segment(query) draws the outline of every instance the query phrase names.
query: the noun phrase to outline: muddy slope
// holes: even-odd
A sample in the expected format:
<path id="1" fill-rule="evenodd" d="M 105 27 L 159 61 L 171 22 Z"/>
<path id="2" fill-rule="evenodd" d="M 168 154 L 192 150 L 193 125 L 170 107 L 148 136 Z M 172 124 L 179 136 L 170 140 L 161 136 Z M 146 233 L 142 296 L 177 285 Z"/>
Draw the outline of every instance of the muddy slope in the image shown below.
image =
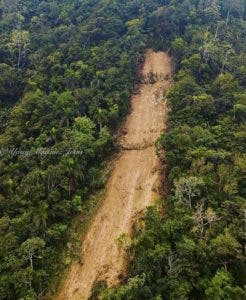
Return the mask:
<path id="1" fill-rule="evenodd" d="M 82 258 L 83 264 L 75 263 L 71 266 L 66 279 L 56 299 L 61 300 L 76 300 L 87 299 L 90 295 L 93 284 L 95 280 L 104 280 L 110 285 L 117 284 L 119 277 L 125 270 L 125 259 L 124 254 L 118 245 L 117 240 L 122 233 L 130 233 L 134 221 L 138 213 L 142 211 L 158 197 L 157 193 L 160 180 L 158 159 L 155 153 L 154 143 L 166 126 L 167 114 L 167 109 L 163 98 L 163 94 L 168 89 L 170 82 L 167 77 L 171 76 L 171 61 L 169 56 L 163 52 L 154 52 L 149 50 L 146 54 L 146 57 L 142 72 L 144 76 L 153 71 L 152 78 L 155 83 L 150 85 L 148 75 L 140 86 L 139 94 L 133 95 L 131 104 L 132 108 L 130 113 L 127 119 L 123 130 L 125 134 L 121 139 L 122 150 L 117 159 L 110 179 L 107 185 L 107 195 L 95 217 L 86 235 L 83 243 Z"/>

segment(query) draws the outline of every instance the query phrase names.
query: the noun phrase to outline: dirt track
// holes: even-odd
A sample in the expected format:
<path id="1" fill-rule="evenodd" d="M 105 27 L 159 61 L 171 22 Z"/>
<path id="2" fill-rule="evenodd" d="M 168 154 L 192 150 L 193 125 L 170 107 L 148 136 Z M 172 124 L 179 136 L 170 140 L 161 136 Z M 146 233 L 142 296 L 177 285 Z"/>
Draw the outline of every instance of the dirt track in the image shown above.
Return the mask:
<path id="1" fill-rule="evenodd" d="M 146 58 L 142 72 L 144 76 L 150 72 L 157 73 L 159 79 L 153 84 L 144 83 L 140 85 L 140 92 L 132 97 L 132 108 L 124 127 L 125 134 L 120 141 L 123 149 L 116 160 L 113 172 L 107 186 L 107 195 L 95 217 L 85 237 L 82 255 L 83 265 L 75 263 L 71 266 L 66 279 L 56 299 L 59 300 L 75 300 L 88 299 L 90 295 L 93 284 L 96 280 L 105 280 L 110 286 L 119 283 L 119 277 L 125 270 L 125 262 L 124 255 L 118 245 L 117 240 L 122 233 L 130 233 L 132 228 L 133 222 L 137 215 L 149 205 L 151 204 L 158 195 L 157 193 L 160 180 L 158 159 L 155 153 L 154 143 L 164 129 L 165 130 L 167 115 L 167 109 L 163 98 L 163 94 L 170 84 L 169 80 L 163 78 L 167 75 L 171 76 L 171 61 L 169 56 L 163 52 L 153 52 L 149 50 L 146 54 Z"/>

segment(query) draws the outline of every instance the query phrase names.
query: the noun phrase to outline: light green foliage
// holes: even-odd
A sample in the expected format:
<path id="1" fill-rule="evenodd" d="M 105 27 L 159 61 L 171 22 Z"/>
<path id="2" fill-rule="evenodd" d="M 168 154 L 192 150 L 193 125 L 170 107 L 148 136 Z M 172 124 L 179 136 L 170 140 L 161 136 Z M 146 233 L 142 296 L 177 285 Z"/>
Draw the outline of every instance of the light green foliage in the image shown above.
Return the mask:
<path id="1" fill-rule="evenodd" d="M 242 6 L 241 1 L 231 1 L 221 2 L 215 1 L 198 1 L 196 6 L 190 1 L 169 2 L 164 0 L 164 6 L 158 7 L 151 17 L 154 29 L 152 41 L 159 45 L 164 41 L 165 47 L 170 49 L 174 57 L 174 84 L 170 89 L 167 97 L 170 107 L 168 131 L 160 137 L 157 144 L 158 153 L 164 150 L 167 169 L 167 184 L 168 194 L 164 201 L 163 209 L 149 208 L 144 223 L 137 229 L 130 248 L 130 261 L 128 282 L 123 285 L 130 293 L 126 295 L 119 294 L 125 288 L 103 290 L 101 295 L 107 295 L 107 299 L 183 299 L 245 299 L 244 289 L 246 276 L 244 252 L 245 226 L 245 190 L 244 186 L 245 152 L 245 137 L 244 94 L 245 90 L 244 67 L 245 38 L 242 33 L 245 23 L 241 12 Z M 136 291 L 131 288 L 131 280 L 142 275 L 145 279 L 142 286 Z"/>
<path id="2" fill-rule="evenodd" d="M 45 290 L 60 262 L 59 257 L 67 241 L 67 230 L 74 216 L 83 210 L 84 200 L 91 193 L 102 187 L 104 182 L 101 170 L 105 156 L 109 154 L 113 147 L 113 129 L 127 111 L 137 64 L 142 57 L 146 39 L 143 29 L 144 22 L 137 12 L 131 13 L 131 0 L 124 4 L 120 1 L 75 1 L 4 1 L 0 5 L 0 26 L 1 32 L 0 61 L 0 149 L 17 149 L 25 152 L 26 156 L 6 153 L 0 157 L 0 270 L 0 299 L 34 299 Z"/>
<path id="3" fill-rule="evenodd" d="M 245 8 L 242 1 L 183 1 L 158 0 L 70 1 L 4 0 L 0 4 L 0 150 L 9 148 L 27 151 L 30 155 L 0 154 L 0 298 L 4 300 L 15 299 L 37 299 L 46 289 L 57 269 L 61 252 L 67 243 L 67 231 L 74 216 L 84 209 L 84 200 L 89 194 L 102 186 L 104 182 L 101 173 L 104 158 L 113 150 L 113 133 L 118 123 L 127 114 L 137 68 L 143 61 L 144 50 L 149 47 L 159 50 L 169 50 L 174 62 L 174 83 L 167 96 L 170 107 L 168 132 L 160 137 L 157 143 L 159 153 L 165 151 L 166 174 L 168 195 L 163 214 L 153 208 L 149 209 L 131 244 L 127 238 L 127 250 L 131 259 L 128 278 L 124 278 L 126 284 L 111 290 L 103 289 L 101 296 L 99 287 L 93 296 L 103 299 L 241 299 L 245 297 L 242 291 L 246 276 L 243 252 L 243 242 L 245 238 L 245 154 Z M 79 248 L 70 246 L 69 250 L 76 258 Z"/>
<path id="4" fill-rule="evenodd" d="M 171 46 L 174 53 L 175 57 L 177 57 L 178 60 L 184 55 L 186 50 L 187 50 L 187 46 L 184 40 L 180 37 L 177 38 L 173 40 L 175 41 L 172 41 Z"/>
<path id="5" fill-rule="evenodd" d="M 238 299 L 238 300 L 243 298 L 246 296 L 244 291 L 239 287 L 233 285 L 233 280 L 231 274 L 223 269 L 221 269 L 217 271 L 215 275 L 212 279 L 212 281 L 207 283 L 208 285 L 205 291 L 206 296 L 210 299 L 217 300 L 228 299 Z"/>

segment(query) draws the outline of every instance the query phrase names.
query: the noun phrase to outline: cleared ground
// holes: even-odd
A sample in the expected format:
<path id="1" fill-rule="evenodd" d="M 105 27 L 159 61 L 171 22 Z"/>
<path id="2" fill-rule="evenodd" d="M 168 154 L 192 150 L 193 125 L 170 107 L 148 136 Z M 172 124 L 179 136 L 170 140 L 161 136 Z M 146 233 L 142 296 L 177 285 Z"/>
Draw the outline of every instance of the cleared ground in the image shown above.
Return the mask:
<path id="1" fill-rule="evenodd" d="M 97 280 L 104 280 L 110 285 L 117 284 L 122 273 L 124 273 L 126 268 L 126 263 L 124 254 L 118 242 L 119 236 L 123 233 L 130 234 L 134 222 L 139 214 L 158 197 L 158 188 L 160 184 L 159 163 L 158 159 L 155 153 L 154 143 L 162 131 L 166 129 L 167 113 L 167 107 L 163 99 L 163 95 L 170 85 L 171 69 L 171 60 L 167 53 L 161 52 L 154 52 L 150 50 L 146 53 L 146 57 L 142 72 L 146 83 L 141 83 L 139 94 L 133 95 L 131 103 L 131 112 L 128 116 L 122 131 L 126 133 L 119 139 L 123 149 L 116 160 L 113 172 L 107 186 L 107 194 L 88 231 L 83 242 L 82 259 L 82 265 L 76 262 L 71 266 L 66 279 L 56 299 L 59 300 L 77 300 L 86 299 L 90 296 L 93 283 Z M 156 82 L 153 84 L 148 83 L 148 79 L 152 77 Z M 152 72 L 152 76 L 146 76 Z"/>

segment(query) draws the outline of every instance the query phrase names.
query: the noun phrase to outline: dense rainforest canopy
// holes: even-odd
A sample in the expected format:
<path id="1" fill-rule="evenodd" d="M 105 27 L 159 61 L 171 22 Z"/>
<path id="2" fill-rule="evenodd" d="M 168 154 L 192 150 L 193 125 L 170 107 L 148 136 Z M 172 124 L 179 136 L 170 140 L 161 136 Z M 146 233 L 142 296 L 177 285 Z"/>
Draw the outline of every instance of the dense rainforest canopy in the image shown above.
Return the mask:
<path id="1" fill-rule="evenodd" d="M 245 202 L 245 175 L 246 67 L 245 63 L 246 5 L 244 0 L 51 0 L 44 1 L 29 0 L 1 0 L 0 5 L 0 248 L 0 299 L 36 299 L 44 295 L 57 267 L 58 258 L 67 241 L 66 234 L 73 217 L 79 214 L 88 195 L 104 185 L 102 171 L 105 158 L 114 148 L 113 131 L 127 111 L 131 93 L 137 81 L 136 71 L 143 58 L 143 53 L 148 46 L 158 50 L 168 50 L 174 58 L 174 83 L 167 96 L 168 102 L 171 107 L 168 132 L 159 138 L 156 146 L 161 158 L 164 150 L 167 169 L 167 196 L 162 205 L 148 210 L 145 221 L 137 224 L 134 238 L 129 249 L 131 263 L 128 277 L 119 289 L 106 289 L 103 283 L 95 285 L 93 298 L 117 299 L 244 299 L 246 295 L 244 289 L 246 275 L 245 246 L 246 207 Z"/>

